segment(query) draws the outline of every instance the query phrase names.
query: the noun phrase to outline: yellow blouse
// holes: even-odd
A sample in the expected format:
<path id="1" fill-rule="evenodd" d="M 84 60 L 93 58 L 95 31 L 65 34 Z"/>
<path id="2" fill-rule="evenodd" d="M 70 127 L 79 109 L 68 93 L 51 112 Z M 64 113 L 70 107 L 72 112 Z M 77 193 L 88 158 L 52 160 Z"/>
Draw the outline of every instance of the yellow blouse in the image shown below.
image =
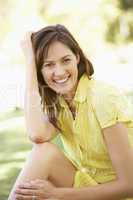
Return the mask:
<path id="1" fill-rule="evenodd" d="M 61 110 L 59 114 L 59 123 L 60 121 L 62 131 L 60 135 L 61 139 L 63 143 L 65 152 L 64 152 L 67 157 L 74 165 L 77 169 L 77 172 L 75 176 L 74 186 L 78 187 L 90 185 L 95 185 L 99 183 L 103 183 L 108 182 L 115 179 L 116 175 L 111 162 L 106 145 L 103 138 L 102 129 L 108 127 L 117 123 L 118 122 L 123 122 L 128 129 L 128 133 L 130 144 L 133 145 L 133 109 L 131 105 L 128 101 L 126 97 L 119 92 L 114 86 L 111 86 L 101 81 L 97 81 L 93 79 L 89 80 L 85 73 L 80 79 L 78 85 L 74 99 L 74 102 L 76 106 L 76 116 L 74 120 L 70 110 L 67 104 L 63 98 L 59 96 L 59 100 L 61 105 Z"/>

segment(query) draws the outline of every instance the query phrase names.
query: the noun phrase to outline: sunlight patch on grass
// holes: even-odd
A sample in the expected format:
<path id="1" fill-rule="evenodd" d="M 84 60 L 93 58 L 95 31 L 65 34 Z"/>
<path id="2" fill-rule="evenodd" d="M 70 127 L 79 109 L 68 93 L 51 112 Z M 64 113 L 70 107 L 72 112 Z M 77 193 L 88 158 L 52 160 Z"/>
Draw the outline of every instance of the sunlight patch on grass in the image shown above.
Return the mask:
<path id="1" fill-rule="evenodd" d="M 15 109 L 10 110 L 7 112 L 1 112 L 0 115 L 0 122 L 1 122 L 8 119 L 13 119 L 11 118 L 17 117 L 24 116 L 24 110 L 23 110 L 19 108 L 13 108 Z"/>
<path id="2" fill-rule="evenodd" d="M 24 160 L 20 162 L 12 162 L 9 164 L 3 164 L 1 165 L 0 174 L 0 180 L 4 180 L 6 177 L 7 179 L 7 177 L 9 173 L 10 172 L 11 172 L 13 168 L 16 168 L 21 169 L 23 167 L 24 161 Z"/>
<path id="3" fill-rule="evenodd" d="M 19 152 L 15 153 L 12 157 L 12 159 L 25 159 L 26 155 L 27 155 L 28 151 L 22 151 L 24 152 Z"/>
<path id="4" fill-rule="evenodd" d="M 24 117 L 14 117 L 16 118 L 9 119 L 1 122 L 0 125 L 0 131 L 14 128 L 14 124 L 15 126 L 16 127 L 21 127 L 19 126 L 24 127 L 25 125 Z"/>

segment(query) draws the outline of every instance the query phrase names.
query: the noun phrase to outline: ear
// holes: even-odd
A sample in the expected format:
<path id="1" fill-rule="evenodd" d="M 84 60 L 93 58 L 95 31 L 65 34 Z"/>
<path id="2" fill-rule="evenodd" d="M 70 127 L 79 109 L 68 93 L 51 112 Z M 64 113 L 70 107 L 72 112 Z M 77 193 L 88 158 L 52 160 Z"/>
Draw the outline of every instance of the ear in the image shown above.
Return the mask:
<path id="1" fill-rule="evenodd" d="M 78 65 L 80 61 L 80 57 L 79 54 L 76 55 L 77 63 Z"/>

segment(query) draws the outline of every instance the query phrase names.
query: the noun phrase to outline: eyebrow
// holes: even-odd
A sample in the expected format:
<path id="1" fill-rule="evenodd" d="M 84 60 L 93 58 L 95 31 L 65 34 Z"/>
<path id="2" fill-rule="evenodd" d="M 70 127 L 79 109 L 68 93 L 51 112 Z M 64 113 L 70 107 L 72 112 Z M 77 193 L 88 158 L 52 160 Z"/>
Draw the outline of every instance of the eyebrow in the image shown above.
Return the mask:
<path id="1" fill-rule="evenodd" d="M 62 57 L 61 56 L 61 60 L 67 57 L 71 57 L 71 55 L 67 54 L 69 55 L 66 55 Z M 44 63 L 53 62 L 55 61 L 53 60 L 44 60 Z"/>

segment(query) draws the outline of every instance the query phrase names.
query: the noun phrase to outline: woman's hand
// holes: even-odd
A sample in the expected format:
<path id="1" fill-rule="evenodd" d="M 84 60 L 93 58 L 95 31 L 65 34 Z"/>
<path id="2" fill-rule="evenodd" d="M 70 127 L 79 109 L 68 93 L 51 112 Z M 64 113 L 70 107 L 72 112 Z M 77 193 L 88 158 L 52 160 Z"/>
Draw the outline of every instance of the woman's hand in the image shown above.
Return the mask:
<path id="1" fill-rule="evenodd" d="M 21 48 L 23 52 L 24 56 L 26 60 L 27 63 L 28 61 L 28 63 L 32 61 L 34 61 L 35 58 L 33 48 L 31 39 L 33 32 L 30 31 L 28 32 L 24 35 L 24 37 L 20 43 Z"/>
<path id="2" fill-rule="evenodd" d="M 15 200 L 34 200 L 32 199 L 37 200 L 60 200 L 54 196 L 56 196 L 55 191 L 56 191 L 56 187 L 49 181 L 45 180 L 38 180 L 40 179 L 24 183 L 19 185 L 16 190 L 15 193 Z"/>

